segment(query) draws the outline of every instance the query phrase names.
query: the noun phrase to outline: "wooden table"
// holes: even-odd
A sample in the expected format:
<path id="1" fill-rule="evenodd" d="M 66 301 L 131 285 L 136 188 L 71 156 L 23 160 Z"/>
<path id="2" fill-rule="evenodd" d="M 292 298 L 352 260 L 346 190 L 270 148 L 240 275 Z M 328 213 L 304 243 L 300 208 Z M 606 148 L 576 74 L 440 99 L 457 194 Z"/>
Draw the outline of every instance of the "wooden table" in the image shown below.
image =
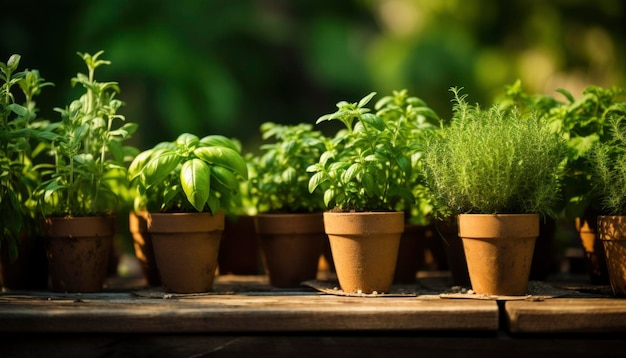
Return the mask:
<path id="1" fill-rule="evenodd" d="M 5 292 L 0 295 L 0 357 L 59 356 L 257 356 L 337 356 L 346 357 L 367 355 L 436 357 L 490 355 L 497 352 L 513 356 L 562 353 L 577 357 L 589 352 L 601 343 L 596 353 L 600 356 L 618 353 L 626 356 L 626 300 L 611 297 L 604 291 L 591 292 L 557 287 L 546 295 L 535 295 L 521 299 L 482 299 L 466 294 L 451 291 L 445 275 L 420 278 L 416 285 L 402 286 L 399 294 L 355 297 L 330 294 L 308 287 L 293 289 L 277 289 L 270 287 L 265 276 L 217 276 L 214 293 L 189 295 L 166 294 L 160 290 L 140 287 L 110 288 L 95 294 L 72 294 L 48 292 Z"/>

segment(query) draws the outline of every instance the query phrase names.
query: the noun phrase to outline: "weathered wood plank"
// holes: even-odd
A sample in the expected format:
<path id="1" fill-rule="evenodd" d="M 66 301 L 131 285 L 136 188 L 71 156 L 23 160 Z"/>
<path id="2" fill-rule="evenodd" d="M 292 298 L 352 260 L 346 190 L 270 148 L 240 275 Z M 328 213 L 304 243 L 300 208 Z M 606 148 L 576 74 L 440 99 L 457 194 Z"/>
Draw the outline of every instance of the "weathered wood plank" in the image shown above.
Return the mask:
<path id="1" fill-rule="evenodd" d="M 498 309 L 495 302 L 466 300 L 442 300 L 435 296 L 412 298 L 360 298 L 323 295 L 315 293 L 247 295 L 243 294 L 223 295 L 191 296 L 187 298 L 155 299 L 136 297 L 127 293 L 118 293 L 116 298 L 92 298 L 86 294 L 79 300 L 18 298 L 10 299 L 6 295 L 0 299 L 0 331 L 5 332 L 265 332 L 288 331 L 355 330 L 498 330 Z"/>
<path id="2" fill-rule="evenodd" d="M 514 301 L 506 302 L 505 309 L 509 329 L 511 333 L 560 333 L 583 332 L 626 332 L 626 300 L 613 298 L 556 298 L 538 302 L 522 301 Z"/>

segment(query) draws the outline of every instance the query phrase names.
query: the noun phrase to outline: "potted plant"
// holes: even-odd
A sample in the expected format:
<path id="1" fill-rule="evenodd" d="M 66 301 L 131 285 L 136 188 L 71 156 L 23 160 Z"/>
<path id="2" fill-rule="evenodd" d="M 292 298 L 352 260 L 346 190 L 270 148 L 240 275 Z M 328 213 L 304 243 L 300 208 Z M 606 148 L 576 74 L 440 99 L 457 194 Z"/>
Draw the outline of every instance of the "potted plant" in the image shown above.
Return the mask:
<path id="1" fill-rule="evenodd" d="M 404 89 L 380 98 L 375 105 L 376 115 L 383 119 L 386 125 L 392 127 L 396 126 L 403 135 L 395 140 L 406 140 L 405 146 L 411 148 L 410 156 L 412 169 L 410 182 L 414 200 L 409 201 L 401 200 L 395 210 L 405 211 L 405 229 L 401 237 L 399 250 L 394 279 L 394 283 L 415 283 L 417 271 L 424 265 L 426 252 L 430 250 L 432 253 L 434 233 L 432 222 L 432 206 L 430 194 L 424 184 L 421 159 L 423 153 L 421 145 L 440 128 L 440 118 L 422 99 L 409 95 L 408 90 Z"/>
<path id="2" fill-rule="evenodd" d="M 610 123 L 609 140 L 605 142 L 597 142 L 587 156 L 592 170 L 592 186 L 594 194 L 600 199 L 601 207 L 597 221 L 598 237 L 604 246 L 604 253 L 612 292 L 617 296 L 626 296 L 626 244 L 626 129 L 624 125 L 625 115 L 610 117 Z"/>
<path id="3" fill-rule="evenodd" d="M 38 140 L 54 136 L 46 127 L 47 121 L 37 117 L 38 110 L 35 100 L 43 88 L 52 84 L 43 80 L 37 70 L 18 71 L 21 56 L 14 54 L 4 63 L 0 62 L 0 216 L 0 226 L 3 230 L 0 234 L 0 286 L 7 288 L 45 288 L 47 284 L 47 265 L 43 243 L 36 225 L 33 192 L 40 180 L 38 172 L 33 169 L 33 158 L 40 149 L 31 146 Z"/>
<path id="4" fill-rule="evenodd" d="M 115 98 L 119 91 L 117 82 L 98 82 L 95 78 L 95 70 L 102 65 L 107 65 L 111 62 L 100 59 L 101 51 L 93 55 L 79 53 L 88 68 L 88 74 L 79 73 L 71 80 L 72 86 L 81 85 L 86 91 L 66 108 L 55 108 L 61 115 L 61 121 L 52 124 L 56 135 L 49 143 L 53 164 L 41 164 L 42 180 L 36 193 L 40 213 L 45 218 L 44 232 L 47 242 L 47 254 L 53 291 L 82 292 L 95 292 L 100 291 L 106 278 L 115 227 L 114 222 L 116 211 L 120 202 L 119 198 L 120 190 L 126 186 L 126 164 L 136 153 L 136 149 L 122 144 L 136 131 L 137 125 L 133 123 L 125 123 L 118 127 L 117 122 L 126 119 L 116 111 L 125 103 Z"/>
<path id="5" fill-rule="evenodd" d="M 595 192 L 589 189 L 592 185 L 592 170 L 586 156 L 596 143 L 608 141 L 610 137 L 609 118 L 612 114 L 625 114 L 623 99 L 624 90 L 618 87 L 606 88 L 591 86 L 586 87 L 580 97 L 576 98 L 568 91 L 562 88 L 556 91 L 564 97 L 565 101 L 561 101 L 552 96 L 540 94 L 529 94 L 523 91 L 521 82 L 517 81 L 512 85 L 507 87 L 505 96 L 502 101 L 503 105 L 513 105 L 525 111 L 531 111 L 544 118 L 551 129 L 563 137 L 568 148 L 563 183 L 563 194 L 558 207 L 564 218 L 573 222 L 580 238 L 591 282 L 595 284 L 608 284 L 608 275 L 601 241 L 597 239 L 597 213 L 602 210 L 601 203 Z"/>
<path id="6" fill-rule="evenodd" d="M 411 155 L 416 150 L 405 136 L 410 136 L 399 122 L 402 116 L 395 121 L 387 121 L 372 112 L 367 106 L 376 93 L 372 92 L 357 103 L 342 101 L 337 104 L 338 111 L 320 117 L 316 122 L 336 121 L 344 125 L 328 144 L 319 161 L 307 169 L 314 174 L 309 181 L 309 192 L 316 190 L 320 185 L 324 185 L 324 201 L 328 210 L 324 214 L 325 230 L 329 237 L 336 272 L 342 291 L 356 293 L 389 292 L 392 286 L 400 239 L 405 226 L 405 213 L 397 209 L 402 201 L 410 202 L 414 201 L 413 192 Z"/>
<path id="7" fill-rule="evenodd" d="M 201 138 L 189 133 L 183 133 L 173 142 L 162 142 L 136 156 L 129 168 L 129 178 L 137 193 L 135 203 L 135 212 L 146 212 L 147 228 L 150 233 L 157 267 L 165 291 L 180 293 L 206 292 L 212 289 L 216 269 L 220 238 L 224 227 L 224 211 L 229 211 L 238 192 L 240 178 L 248 178 L 247 166 L 240 154 L 240 148 L 234 141 L 219 135 L 211 135 Z"/>
<path id="8" fill-rule="evenodd" d="M 255 228 L 259 239 L 271 285 L 278 287 L 296 287 L 302 282 L 316 278 L 320 259 L 326 239 L 323 222 L 324 201 L 321 187 L 309 193 L 308 184 L 311 174 L 306 171 L 308 167 L 318 162 L 319 158 L 325 147 L 325 137 L 310 124 L 283 125 L 271 122 L 264 122 L 260 128 L 262 137 L 266 142 L 261 145 L 259 154 L 252 159 L 253 174 L 250 178 L 250 194 L 256 205 L 257 213 L 254 217 Z"/>
<path id="9" fill-rule="evenodd" d="M 451 123 L 441 130 L 441 136 L 432 140 L 425 148 L 424 161 L 427 183 L 434 196 L 436 204 L 458 218 L 459 235 L 462 239 L 472 288 L 476 294 L 493 295 L 523 295 L 526 291 L 535 241 L 539 233 L 540 216 L 555 215 L 554 210 L 559 200 L 563 163 L 565 159 L 565 146 L 561 137 L 551 131 L 545 121 L 533 114 L 523 115 L 513 107 L 504 109 L 496 104 L 484 110 L 477 105 L 469 105 L 458 89 L 453 88 L 455 103 Z"/>

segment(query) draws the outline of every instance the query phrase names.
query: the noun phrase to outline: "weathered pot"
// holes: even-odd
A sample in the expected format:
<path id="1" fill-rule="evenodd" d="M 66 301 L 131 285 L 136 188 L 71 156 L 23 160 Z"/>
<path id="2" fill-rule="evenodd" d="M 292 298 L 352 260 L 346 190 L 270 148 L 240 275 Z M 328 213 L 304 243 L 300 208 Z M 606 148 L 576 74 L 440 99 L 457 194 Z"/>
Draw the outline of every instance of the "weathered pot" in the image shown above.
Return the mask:
<path id="1" fill-rule="evenodd" d="M 178 293 L 196 293 L 212 291 L 218 262 L 217 260 L 221 235 L 224 228 L 224 215 L 222 211 L 215 215 L 204 213 L 151 213 L 148 217 L 148 231 L 151 235 L 154 252 L 164 291 Z"/>
<path id="2" fill-rule="evenodd" d="M 7 245 L 2 245 L 0 249 L 0 286 L 4 288 L 28 290 L 37 289 L 41 290 L 47 288 L 48 284 L 48 266 L 44 240 L 40 236 L 23 232 L 18 245 L 18 256 L 15 261 L 11 261 L 8 252 Z"/>
<path id="3" fill-rule="evenodd" d="M 249 215 L 239 215 L 234 217 L 226 217 L 225 222 L 225 228 L 222 236 L 218 258 L 219 274 L 252 275 L 264 274 L 260 258 L 260 251 L 254 225 L 254 217 Z"/>
<path id="4" fill-rule="evenodd" d="M 452 282 L 454 285 L 466 287 L 471 287 L 466 259 L 462 241 L 458 234 L 458 225 L 457 220 L 440 220 L 435 223 L 436 230 L 441 239 L 444 243 L 448 268 L 451 274 Z"/>
<path id="5" fill-rule="evenodd" d="M 323 251 L 323 244 L 326 237 L 324 230 L 324 225 L 322 213 L 313 213 L 311 214 L 259 214 L 255 216 L 255 227 L 259 240 L 271 286 L 286 288 L 299 286 L 303 281 L 316 279 L 319 261 Z"/>
<path id="6" fill-rule="evenodd" d="M 113 238 L 115 230 L 114 217 L 98 217 L 82 217 L 46 218 L 44 226 L 44 232 L 46 243 L 46 252 L 52 291 L 60 292 L 100 292 L 106 279 L 110 255 L 112 250 Z"/>
<path id="7" fill-rule="evenodd" d="M 603 244 L 610 283 L 612 291 L 615 296 L 626 296 L 626 216 L 598 216 L 598 237 Z"/>
<path id="8" fill-rule="evenodd" d="M 353 293 L 376 293 L 390 292 L 393 282 L 401 236 L 405 227 L 404 212 L 324 212 L 324 219 L 325 230 L 329 238 L 336 272 L 340 287 L 344 292 Z"/>
<path id="9" fill-rule="evenodd" d="M 140 264 L 142 272 L 149 286 L 160 286 L 161 283 L 154 253 L 151 234 L 148 231 L 148 212 L 131 212 L 129 215 L 129 229 L 132 236 L 135 255 Z"/>
<path id="10" fill-rule="evenodd" d="M 401 236 L 399 247 L 398 254 L 394 276 L 394 283 L 402 284 L 415 283 L 418 270 L 424 265 L 426 250 L 430 243 L 433 236 L 433 227 L 426 225 L 420 225 L 406 224 L 405 229 Z"/>
<path id="11" fill-rule="evenodd" d="M 575 226 L 578 233 L 585 256 L 584 259 L 591 283 L 595 285 L 604 285 L 609 283 L 609 276 L 602 241 L 597 238 L 597 214 L 590 212 L 584 216 L 575 219 Z"/>
<path id="12" fill-rule="evenodd" d="M 487 295 L 504 295 L 509 296 L 522 295 L 526 293 L 536 238 L 539 234 L 539 215 L 535 214 L 463 214 L 458 216 L 459 236 L 462 238 L 472 289 L 476 294 Z"/>

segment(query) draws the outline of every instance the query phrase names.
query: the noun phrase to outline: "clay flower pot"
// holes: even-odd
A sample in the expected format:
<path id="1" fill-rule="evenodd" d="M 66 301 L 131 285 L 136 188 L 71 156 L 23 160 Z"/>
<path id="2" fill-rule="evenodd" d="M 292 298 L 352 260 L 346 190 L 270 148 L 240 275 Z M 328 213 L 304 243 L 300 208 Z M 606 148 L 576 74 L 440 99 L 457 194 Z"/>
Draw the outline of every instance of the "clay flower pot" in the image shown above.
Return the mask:
<path id="1" fill-rule="evenodd" d="M 43 238 L 37 235 L 29 235 L 23 232 L 21 236 L 18 248 L 18 256 L 15 261 L 11 261 L 8 252 L 8 245 L 2 245 L 0 248 L 0 286 L 4 288 L 13 289 L 24 289 L 28 290 L 39 289 L 46 289 L 48 285 L 48 266 Z"/>
<path id="2" fill-rule="evenodd" d="M 44 230 L 46 242 L 46 252 L 51 283 L 51 290 L 58 292 L 98 292 L 102 290 L 107 274 L 109 259 L 111 253 L 115 228 L 113 217 L 97 217 L 46 218 L 44 226 Z"/>
<path id="3" fill-rule="evenodd" d="M 539 234 L 539 214 L 462 214 L 458 216 L 459 234 L 463 243 L 472 289 L 476 294 L 487 295 L 505 295 L 509 296 L 522 295 L 526 293 L 532 260 L 535 242 Z"/>
<path id="4" fill-rule="evenodd" d="M 578 233 L 585 256 L 584 259 L 591 283 L 595 285 L 603 285 L 609 283 L 609 277 L 607 265 L 605 258 L 604 248 L 601 240 L 598 239 L 597 229 L 597 216 L 591 213 L 575 219 L 575 226 Z"/>
<path id="5" fill-rule="evenodd" d="M 224 229 L 224 215 L 222 211 L 215 215 L 204 212 L 196 213 L 150 213 L 148 220 L 148 231 L 151 235 L 154 252 L 164 291 L 178 293 L 197 293 L 211 291 L 216 272 L 219 247 L 221 234 Z"/>
<path id="6" fill-rule="evenodd" d="M 233 217 L 226 217 L 225 222 L 225 228 L 222 234 L 218 259 L 219 274 L 250 275 L 254 275 L 263 274 L 263 269 L 260 260 L 260 254 L 254 224 L 254 217 L 249 215 L 240 215 Z"/>
<path id="7" fill-rule="evenodd" d="M 376 293 L 390 292 L 393 282 L 401 236 L 405 227 L 403 212 L 324 212 L 324 219 L 325 230 L 329 238 L 337 277 L 341 288 L 344 292 L 355 293 Z"/>
<path id="8" fill-rule="evenodd" d="M 259 214 L 255 216 L 255 229 L 260 241 L 261 249 L 271 285 L 282 288 L 297 287 L 301 282 L 315 279 L 317 275 L 318 263 L 323 251 L 323 245 L 325 238 L 323 218 L 322 213 L 315 213 L 311 214 Z"/>
<path id="9" fill-rule="evenodd" d="M 141 212 L 137 213 L 131 212 L 129 215 L 129 230 L 132 235 L 135 255 L 140 263 L 142 271 L 148 285 L 151 286 L 160 286 L 161 282 L 158 271 L 154 254 L 152 240 L 150 233 L 148 231 L 147 225 L 148 212 Z"/>
<path id="10" fill-rule="evenodd" d="M 617 296 L 626 296 L 626 216 L 598 216 L 598 237 L 604 245 L 604 250 L 609 278 L 613 294 Z"/>

